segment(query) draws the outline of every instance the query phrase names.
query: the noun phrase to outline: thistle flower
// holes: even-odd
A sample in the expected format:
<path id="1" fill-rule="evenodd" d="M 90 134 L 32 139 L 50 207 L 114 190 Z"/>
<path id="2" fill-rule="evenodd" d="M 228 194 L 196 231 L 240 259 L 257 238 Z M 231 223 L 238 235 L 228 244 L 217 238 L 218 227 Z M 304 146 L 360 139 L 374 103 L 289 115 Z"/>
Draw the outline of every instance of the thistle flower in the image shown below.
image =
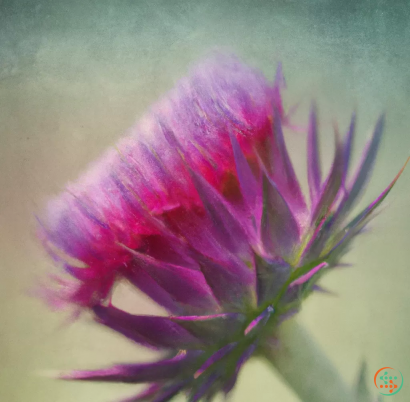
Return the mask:
<path id="1" fill-rule="evenodd" d="M 349 214 L 366 185 L 378 151 L 384 124 L 384 116 L 379 118 L 355 174 L 348 176 L 355 126 L 354 114 L 343 140 L 335 131 L 335 151 L 330 171 L 322 178 L 315 106 L 311 109 L 307 133 L 309 203 L 305 200 L 285 145 L 283 129 L 288 123 L 282 104 L 281 93 L 284 81 L 279 67 L 274 83 L 270 84 L 262 75 L 231 56 L 217 56 L 201 64 L 145 116 L 113 150 L 109 150 L 78 182 L 69 185 L 63 194 L 51 201 L 41 222 L 39 234 L 48 252 L 70 277 L 57 277 L 58 288 L 52 299 L 56 305 L 72 304 L 92 311 L 96 321 L 122 334 L 135 342 L 164 352 L 164 358 L 154 363 L 124 364 L 101 370 L 74 372 L 62 377 L 66 379 L 152 384 L 148 390 L 126 401 L 167 401 L 180 392 L 187 392 L 189 401 L 210 400 L 219 392 L 228 393 L 234 387 L 241 366 L 270 341 L 274 330 L 281 322 L 299 309 L 304 298 L 313 291 L 322 289 L 316 284 L 322 274 L 337 265 L 350 242 L 362 230 L 393 186 L 401 172 L 375 200 L 352 220 L 348 221 Z M 125 280 L 137 287 L 170 313 L 167 317 L 134 315 L 115 307 L 109 299 L 115 285 L 119 280 Z"/>

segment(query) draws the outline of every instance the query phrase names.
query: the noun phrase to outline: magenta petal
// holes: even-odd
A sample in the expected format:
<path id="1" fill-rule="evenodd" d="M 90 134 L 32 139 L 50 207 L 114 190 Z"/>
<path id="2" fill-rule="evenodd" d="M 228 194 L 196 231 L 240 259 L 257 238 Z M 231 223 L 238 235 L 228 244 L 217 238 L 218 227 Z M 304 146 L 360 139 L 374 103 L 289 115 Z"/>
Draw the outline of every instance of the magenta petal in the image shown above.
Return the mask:
<path id="1" fill-rule="evenodd" d="M 307 160 L 308 164 L 308 180 L 311 200 L 313 205 L 315 205 L 320 192 L 321 182 L 321 169 L 320 160 L 319 141 L 318 136 L 317 117 L 316 106 L 312 105 L 310 113 L 308 132 L 307 146 L 308 158 Z"/>
<path id="2" fill-rule="evenodd" d="M 299 240 L 299 226 L 288 205 L 275 184 L 263 173 L 263 210 L 260 229 L 262 242 L 266 252 L 272 256 L 279 256 L 285 259 L 291 255 Z"/>
<path id="3" fill-rule="evenodd" d="M 93 308 L 97 321 L 106 326 L 120 333 L 138 343 L 156 348 L 189 349 L 195 349 L 203 347 L 203 343 L 187 331 L 171 320 L 167 317 L 133 315 L 112 306 L 107 307 L 100 305 Z"/>
<path id="4" fill-rule="evenodd" d="M 161 360 L 153 363 L 131 364 L 126 364 L 116 365 L 105 369 L 81 371 L 74 371 L 68 374 L 62 376 L 59 378 L 66 380 L 97 381 L 110 382 L 135 383 L 142 383 L 167 380 L 172 379 L 179 374 L 183 374 L 195 360 L 198 354 L 180 354 L 168 360 Z"/>

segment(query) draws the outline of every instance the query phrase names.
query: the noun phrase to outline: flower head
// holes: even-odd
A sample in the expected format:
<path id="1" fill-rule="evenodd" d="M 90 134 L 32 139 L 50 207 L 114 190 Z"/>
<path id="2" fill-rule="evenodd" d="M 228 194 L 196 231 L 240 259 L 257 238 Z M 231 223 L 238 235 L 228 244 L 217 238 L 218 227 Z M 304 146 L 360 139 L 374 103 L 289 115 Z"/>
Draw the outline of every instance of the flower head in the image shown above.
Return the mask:
<path id="1" fill-rule="evenodd" d="M 348 216 L 368 181 L 382 136 L 384 116 L 379 119 L 354 175 L 349 179 L 348 172 L 355 128 L 355 115 L 343 139 L 335 132 L 335 153 L 330 171 L 322 177 L 315 107 L 311 110 L 307 133 L 309 201 L 305 200 L 285 145 L 283 127 L 287 124 L 280 93 L 284 81 L 279 68 L 274 84 L 270 84 L 262 75 L 231 56 L 218 56 L 202 63 L 147 114 L 113 150 L 109 150 L 79 181 L 68 186 L 64 193 L 50 202 L 39 231 L 40 237 L 50 254 L 73 279 L 59 278 L 59 296 L 54 298 L 55 303 L 70 303 L 93 311 L 96 321 L 143 345 L 165 351 L 166 358 L 154 363 L 121 365 L 102 370 L 75 372 L 64 377 L 68 379 L 138 383 L 153 383 L 145 392 L 128 401 L 167 401 L 182 390 L 188 392 L 190 401 L 209 400 L 219 391 L 228 393 L 234 385 L 240 368 L 266 340 L 274 327 L 299 308 L 303 299 L 311 292 L 320 289 L 316 283 L 322 274 L 337 265 L 348 244 L 362 229 L 393 186 L 398 176 L 378 198 L 349 222 Z M 134 315 L 121 310 L 110 303 L 110 295 L 118 280 L 127 280 L 169 311 L 169 317 Z"/>

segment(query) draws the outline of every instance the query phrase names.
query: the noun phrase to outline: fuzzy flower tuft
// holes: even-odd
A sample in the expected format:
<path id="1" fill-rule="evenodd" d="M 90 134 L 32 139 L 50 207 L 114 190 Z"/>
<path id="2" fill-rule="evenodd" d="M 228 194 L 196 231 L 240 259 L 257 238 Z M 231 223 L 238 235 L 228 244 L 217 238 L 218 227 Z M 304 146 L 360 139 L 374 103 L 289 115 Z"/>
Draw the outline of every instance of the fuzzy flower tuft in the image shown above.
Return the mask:
<path id="1" fill-rule="evenodd" d="M 307 132 L 307 175 L 309 187 L 308 201 L 302 192 L 285 145 L 283 129 L 288 123 L 281 100 L 281 89 L 285 84 L 279 67 L 274 84 L 269 83 L 261 73 L 243 64 L 233 56 L 219 55 L 202 63 L 172 91 L 155 105 L 114 149 L 110 150 L 77 182 L 69 185 L 64 193 L 50 202 L 40 224 L 39 235 L 47 251 L 68 275 L 55 278 L 57 290 L 51 297 L 56 305 L 70 304 L 92 311 L 97 322 L 114 330 L 142 345 L 164 351 L 165 357 L 157 362 L 119 365 L 101 370 L 74 372 L 62 377 L 66 379 L 152 384 L 142 393 L 126 401 L 166 402 L 181 391 L 187 393 L 189 401 L 210 400 L 219 392 L 229 393 L 235 384 L 240 368 L 268 339 L 277 325 L 299 309 L 304 298 L 313 291 L 322 290 L 316 283 L 322 274 L 336 266 L 351 241 L 363 228 L 394 185 L 400 173 L 377 199 L 350 221 L 349 214 L 367 184 L 382 137 L 385 116 L 379 118 L 354 174 L 348 177 L 355 127 L 354 114 L 344 138 L 335 131 L 335 150 L 331 169 L 324 175 L 320 161 L 316 109 L 312 106 Z M 138 288 L 169 312 L 168 317 L 133 315 L 113 306 L 109 299 L 115 284 L 124 279 Z"/>

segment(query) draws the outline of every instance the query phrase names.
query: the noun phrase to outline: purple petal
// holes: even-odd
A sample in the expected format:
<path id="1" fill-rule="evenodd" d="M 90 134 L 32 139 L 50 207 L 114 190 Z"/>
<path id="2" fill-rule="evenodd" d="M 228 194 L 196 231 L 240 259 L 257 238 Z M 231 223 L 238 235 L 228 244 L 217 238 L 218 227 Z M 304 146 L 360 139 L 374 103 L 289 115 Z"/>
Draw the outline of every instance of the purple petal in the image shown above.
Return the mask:
<path id="1" fill-rule="evenodd" d="M 246 255 L 249 253 L 247 236 L 245 231 L 233 214 L 230 210 L 229 206 L 211 185 L 206 180 L 190 169 L 189 168 L 192 180 L 213 225 L 213 235 L 225 248 L 234 254 L 239 255 Z"/>
<path id="2" fill-rule="evenodd" d="M 236 261 L 233 256 L 230 262 L 218 262 L 205 256 L 198 254 L 197 259 L 203 274 L 216 299 L 224 307 L 225 311 L 233 311 L 237 310 L 241 311 L 246 306 L 255 305 L 256 301 L 255 288 L 255 273 L 244 263 Z"/>
<path id="3" fill-rule="evenodd" d="M 205 346 L 198 339 L 167 317 L 133 315 L 112 306 L 107 307 L 99 305 L 93 308 L 97 321 L 102 324 L 120 333 L 134 341 L 143 345 L 158 348 L 187 349 L 196 349 Z"/>
<path id="4" fill-rule="evenodd" d="M 237 345 L 237 342 L 234 342 L 224 346 L 212 355 L 205 362 L 195 374 L 194 377 L 197 378 L 205 372 L 208 368 L 228 354 L 233 350 L 234 350 Z"/>
<path id="5" fill-rule="evenodd" d="M 176 323 L 194 335 L 195 337 L 208 344 L 215 344 L 224 340 L 228 339 L 237 333 L 243 325 L 245 321 L 245 316 L 237 313 L 229 313 L 225 314 L 221 314 L 205 316 L 188 316 L 170 317 L 170 320 Z"/>
<path id="6" fill-rule="evenodd" d="M 82 371 L 74 371 L 68 374 L 62 376 L 59 378 L 66 380 L 96 381 L 111 382 L 134 383 L 141 383 L 168 380 L 172 379 L 188 370 L 197 357 L 197 354 L 188 354 L 180 354 L 171 359 L 158 361 L 153 363 L 131 364 L 126 364 L 116 365 L 112 367 L 98 370 Z"/>
<path id="7" fill-rule="evenodd" d="M 266 252 L 273 256 L 279 256 L 285 259 L 290 256 L 299 240 L 299 226 L 288 205 L 274 182 L 273 182 L 263 173 L 263 208 L 260 231 L 261 239 Z"/>
<path id="8" fill-rule="evenodd" d="M 188 401 L 191 402 L 197 402 L 201 400 L 204 397 L 219 378 L 221 376 L 217 373 L 213 373 L 208 376 L 208 377 L 204 379 L 200 385 L 196 388 L 192 396 L 189 397 Z"/>
<path id="9" fill-rule="evenodd" d="M 242 194 L 251 212 L 254 209 L 257 195 L 258 195 L 259 189 L 258 183 L 243 153 L 237 140 L 234 135 L 230 134 L 230 138 L 232 146 L 235 162 L 237 174 Z"/>
<path id="10" fill-rule="evenodd" d="M 171 295 L 168 291 L 161 287 L 147 272 L 142 269 L 138 269 L 128 274 L 128 278 L 130 282 L 147 295 L 154 301 L 165 308 L 171 313 L 176 314 L 183 314 L 186 309 L 183 305 L 179 304 Z"/>
<path id="11" fill-rule="evenodd" d="M 303 195 L 291 162 L 286 146 L 283 135 L 281 118 L 278 110 L 274 107 L 273 125 L 271 139 L 271 153 L 270 166 L 267 167 L 272 180 L 275 182 L 283 196 L 291 204 L 291 209 L 295 212 L 301 212 L 306 210 L 306 206 Z"/>
<path id="12" fill-rule="evenodd" d="M 326 232 L 322 231 L 320 234 L 321 241 L 317 240 L 315 248 L 323 248 L 323 244 L 328 240 L 333 229 L 338 227 L 345 217 L 345 216 L 349 211 L 347 207 L 346 201 L 349 195 L 346 189 L 346 183 L 353 147 L 353 142 L 355 133 L 356 121 L 356 117 L 355 112 L 352 116 L 348 131 L 345 138 L 344 145 L 344 164 L 342 180 L 342 186 L 344 193 L 343 197 L 332 219 L 326 223 Z"/>
<path id="13" fill-rule="evenodd" d="M 161 195 L 167 194 L 168 188 L 169 190 L 171 186 L 174 181 L 172 177 L 167 170 L 153 149 L 148 146 L 141 141 L 138 148 L 138 160 L 135 160 L 135 162 L 140 168 L 144 172 L 148 179 L 148 182 L 152 188 L 155 183 L 155 188 L 157 195 Z"/>
<path id="14" fill-rule="evenodd" d="M 353 113 L 347 134 L 346 135 L 344 143 L 344 171 L 343 184 L 344 186 L 348 171 L 351 157 L 353 148 L 353 142 L 355 133 L 356 121 L 356 115 L 357 114 Z"/>
<path id="15" fill-rule="evenodd" d="M 340 205 L 337 212 L 332 216 L 327 216 L 328 212 L 324 208 L 321 212 L 324 216 L 320 221 L 316 221 L 316 228 L 308 244 L 305 248 L 301 261 L 304 263 L 308 262 L 319 257 L 326 243 L 333 232 L 332 229 L 338 226 L 341 216 L 339 215 L 340 209 Z M 344 190 L 353 144 L 353 140 L 355 131 L 356 117 L 353 113 L 348 131 L 345 138 L 343 148 L 343 166 L 341 174 L 341 188 L 339 192 Z M 337 177 L 334 181 L 335 186 L 333 191 L 337 192 L 337 183 L 339 179 Z M 321 218 L 319 214 L 318 219 Z"/>
<path id="16" fill-rule="evenodd" d="M 376 209 L 383 201 L 387 196 L 403 172 L 406 166 L 410 159 L 410 156 L 404 165 L 396 176 L 386 189 L 369 205 L 360 213 L 342 230 L 341 230 L 337 241 L 336 239 L 336 244 L 328 254 L 330 256 L 336 253 L 340 250 L 345 248 L 346 246 L 355 235 L 362 230 L 369 220 Z"/>
<path id="17" fill-rule="evenodd" d="M 377 122 L 371 139 L 368 143 L 366 149 L 363 154 L 363 157 L 348 191 L 348 192 L 341 205 L 341 210 L 339 213 L 343 216 L 350 210 L 363 190 L 370 176 L 371 171 L 374 165 L 377 154 L 380 144 L 384 127 L 385 117 L 383 114 Z"/>
<path id="18" fill-rule="evenodd" d="M 291 269 L 290 265 L 283 260 L 276 260 L 270 261 L 266 259 L 263 259 L 255 255 L 256 263 L 257 280 L 258 282 L 257 286 L 258 302 L 259 306 L 268 300 L 272 300 L 278 293 L 289 277 Z"/>
<path id="19" fill-rule="evenodd" d="M 147 255 L 128 249 L 128 251 L 134 256 L 133 271 L 137 272 L 138 277 L 138 270 L 142 269 L 162 288 L 173 298 L 176 302 L 199 308 L 206 309 L 213 311 L 219 307 L 210 290 L 202 273 L 199 271 L 159 261 Z M 133 274 L 129 273 L 128 278 L 133 283 Z"/>
<path id="20" fill-rule="evenodd" d="M 334 220 L 331 215 L 324 218 L 319 222 L 303 252 L 300 260 L 300 264 L 305 264 L 317 259 L 323 251 L 324 246 L 333 232 L 331 230 Z"/>
<path id="21" fill-rule="evenodd" d="M 171 147 L 180 151 L 182 148 L 178 140 L 175 135 L 175 134 L 170 127 L 166 125 L 162 118 L 158 115 L 155 115 L 158 124 L 166 140 Z"/>
<path id="22" fill-rule="evenodd" d="M 281 93 L 281 89 L 286 88 L 286 82 L 283 73 L 282 64 L 278 63 L 273 86 L 272 93 L 273 103 L 274 107 L 278 110 L 280 116 L 284 115 L 283 105 Z"/>
<path id="23" fill-rule="evenodd" d="M 317 227 L 323 218 L 327 216 L 341 188 L 343 178 L 344 160 L 344 150 L 343 145 L 340 141 L 336 130 L 335 133 L 335 154 L 333 163 L 331 169 L 321 192 L 320 197 L 315 207 L 311 220 L 313 227 Z"/>
<path id="24" fill-rule="evenodd" d="M 167 402 L 169 401 L 175 396 L 187 385 L 187 381 L 182 381 L 165 388 L 160 392 L 158 396 L 154 397 L 156 398 L 151 401 L 154 402 Z"/>
<path id="25" fill-rule="evenodd" d="M 276 70 L 274 82 L 274 87 L 277 88 L 285 88 L 286 86 L 286 82 L 283 73 L 283 67 L 281 62 L 279 62 Z"/>
<path id="26" fill-rule="evenodd" d="M 168 223 L 184 240 L 193 249 L 200 253 L 216 259 L 229 260 L 226 256 L 231 254 L 214 238 L 213 233 L 215 229 L 213 225 L 206 216 L 202 216 L 201 212 L 184 209 L 183 207 L 176 209 L 166 217 Z M 195 260 L 195 256 L 191 257 Z"/>
<path id="27" fill-rule="evenodd" d="M 312 205 L 315 205 L 319 196 L 320 192 L 321 182 L 321 172 L 320 157 L 318 137 L 317 118 L 316 106 L 312 104 L 310 115 L 308 130 L 308 175 L 308 180 Z"/>
<path id="28" fill-rule="evenodd" d="M 74 202 L 75 204 L 81 212 L 86 217 L 96 224 L 100 226 L 104 229 L 108 230 L 111 228 L 106 223 L 102 221 L 102 219 L 97 218 L 97 212 L 92 210 L 95 209 L 90 205 L 86 205 L 83 200 L 78 197 L 74 194 L 68 191 L 73 197 L 75 200 Z"/>
<path id="29" fill-rule="evenodd" d="M 316 259 L 321 253 L 325 244 L 333 232 L 332 233 L 332 228 L 337 226 L 339 222 L 339 211 L 337 211 L 329 216 L 325 215 L 320 222 L 316 222 L 317 225 L 314 233 L 305 249 L 302 261 L 306 262 L 312 259 Z M 356 116 L 353 113 L 348 131 L 345 138 L 343 156 L 343 166 L 341 183 L 341 187 L 340 191 L 344 191 L 347 174 L 348 172 L 353 144 L 353 140 L 355 129 Z M 340 210 L 340 205 L 338 209 Z"/>

